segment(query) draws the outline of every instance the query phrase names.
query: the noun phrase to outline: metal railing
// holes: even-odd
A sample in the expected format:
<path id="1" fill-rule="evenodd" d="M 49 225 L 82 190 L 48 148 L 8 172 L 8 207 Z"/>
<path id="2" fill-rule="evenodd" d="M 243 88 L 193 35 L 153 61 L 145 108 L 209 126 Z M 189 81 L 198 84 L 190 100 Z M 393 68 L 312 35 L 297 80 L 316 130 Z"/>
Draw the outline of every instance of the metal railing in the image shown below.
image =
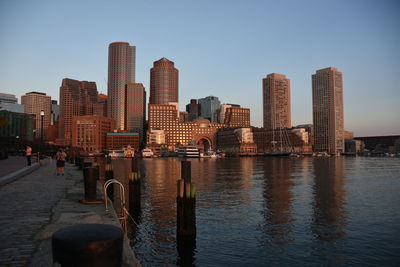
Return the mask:
<path id="1" fill-rule="evenodd" d="M 120 198 L 121 204 L 121 211 L 117 216 L 125 233 L 127 233 L 127 219 L 128 217 L 126 211 L 125 193 L 125 189 L 122 183 L 115 179 L 111 179 L 111 180 L 106 181 L 103 187 L 104 196 L 105 210 L 107 212 L 109 211 L 108 204 L 109 199 L 107 193 L 107 187 L 113 184 L 117 184 L 119 187 Z"/>

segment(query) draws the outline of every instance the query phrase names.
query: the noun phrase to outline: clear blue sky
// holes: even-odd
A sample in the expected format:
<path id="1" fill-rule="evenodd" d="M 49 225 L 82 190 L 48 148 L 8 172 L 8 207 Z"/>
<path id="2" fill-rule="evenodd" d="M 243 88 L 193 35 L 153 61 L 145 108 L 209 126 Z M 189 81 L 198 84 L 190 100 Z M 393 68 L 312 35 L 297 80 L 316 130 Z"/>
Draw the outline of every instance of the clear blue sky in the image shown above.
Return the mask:
<path id="1" fill-rule="evenodd" d="M 40 1 L 1 0 L 0 5 L 0 92 L 16 94 L 18 98 L 25 93 L 33 90 L 45 92 L 57 101 L 62 78 L 96 81 L 99 92 L 107 93 L 106 82 L 107 74 L 108 44 L 115 41 L 126 41 L 137 47 L 136 82 L 142 82 L 149 93 L 149 71 L 154 61 L 164 57 L 174 61 L 180 76 L 179 102 L 182 111 L 191 98 L 199 98 L 211 95 L 218 96 L 222 103 L 237 103 L 251 109 L 252 125 L 262 126 L 262 78 L 273 72 L 285 74 L 291 81 L 292 125 L 312 123 L 311 75 L 318 69 L 333 66 L 343 72 L 345 107 L 345 128 L 355 132 L 355 136 L 400 134 L 400 1 L 377 0 L 315 1 L 173 1 L 97 1 Z"/>

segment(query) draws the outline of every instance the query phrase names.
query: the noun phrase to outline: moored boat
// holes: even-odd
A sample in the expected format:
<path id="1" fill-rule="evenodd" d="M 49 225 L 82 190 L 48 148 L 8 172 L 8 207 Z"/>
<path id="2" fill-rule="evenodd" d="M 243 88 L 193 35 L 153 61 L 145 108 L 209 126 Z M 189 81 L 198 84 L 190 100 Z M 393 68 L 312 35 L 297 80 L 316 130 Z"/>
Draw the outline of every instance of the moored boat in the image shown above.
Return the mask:
<path id="1" fill-rule="evenodd" d="M 182 146 L 178 148 L 178 155 L 179 157 L 190 158 L 196 158 L 200 157 L 200 154 L 198 148 L 195 146 Z"/>

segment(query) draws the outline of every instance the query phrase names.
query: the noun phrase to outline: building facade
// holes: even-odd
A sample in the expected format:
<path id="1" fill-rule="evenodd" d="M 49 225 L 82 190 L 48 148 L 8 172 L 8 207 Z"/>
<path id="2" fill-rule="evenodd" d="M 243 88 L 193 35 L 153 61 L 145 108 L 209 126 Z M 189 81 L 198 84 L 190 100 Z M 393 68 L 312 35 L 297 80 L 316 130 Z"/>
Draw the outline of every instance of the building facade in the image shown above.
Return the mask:
<path id="1" fill-rule="evenodd" d="M 74 116 L 72 120 L 72 147 L 79 147 L 88 152 L 100 152 L 106 150 L 106 134 L 112 131 L 115 127 L 115 122 L 113 119 L 100 116 L 85 115 L 87 116 Z"/>
<path id="2" fill-rule="evenodd" d="M 228 127 L 232 128 L 241 127 L 250 127 L 250 109 L 247 108 L 235 107 L 232 106 L 228 108 L 227 107 L 225 113 L 224 124 Z"/>
<path id="3" fill-rule="evenodd" d="M 174 66 L 174 62 L 171 61 L 163 57 L 161 60 L 155 61 L 153 67 L 150 71 L 150 97 L 149 104 L 168 104 L 172 102 L 178 103 L 179 97 L 178 98 L 179 86 L 178 81 L 179 77 L 178 70 Z"/>
<path id="4" fill-rule="evenodd" d="M 188 112 L 188 121 L 192 121 L 198 119 L 201 115 L 201 106 L 197 101 L 196 99 L 191 99 L 189 104 L 186 105 L 186 112 Z"/>
<path id="5" fill-rule="evenodd" d="M 34 114 L 19 113 L 5 110 L 0 110 L 0 131 L 1 145 L 10 144 L 20 141 L 34 141 L 34 130 L 36 127 L 35 122 L 36 124 L 36 119 Z"/>
<path id="6" fill-rule="evenodd" d="M 21 97 L 21 102 L 24 106 L 24 112 L 28 114 L 34 114 L 36 119 L 35 126 L 36 124 L 36 137 L 38 138 L 42 136 L 50 125 L 51 113 L 51 97 L 46 95 L 45 93 L 37 92 L 29 92 Z M 43 130 L 42 127 L 42 122 L 41 111 L 45 112 L 44 113 L 43 120 Z"/>
<path id="7" fill-rule="evenodd" d="M 253 134 L 251 128 L 227 128 L 225 129 L 220 129 L 217 133 L 217 146 L 218 150 L 222 150 L 228 156 L 253 156 L 257 154 L 257 147 L 253 139 Z"/>
<path id="8" fill-rule="evenodd" d="M 123 148 L 127 148 L 129 145 L 135 152 L 139 151 L 140 145 L 140 138 L 138 133 L 121 132 L 119 133 L 107 133 L 107 137 L 106 135 L 107 141 L 106 148 L 108 151 L 113 150 L 120 150 Z"/>
<path id="9" fill-rule="evenodd" d="M 167 105 L 149 104 L 149 113 L 148 130 L 150 134 L 156 130 L 162 130 L 165 137 L 165 143 L 170 151 L 182 145 L 196 144 L 201 150 L 205 150 L 216 147 L 216 134 L 217 130 L 225 126 L 224 124 L 214 123 L 207 120 L 196 120 L 191 122 L 183 123 L 179 121 L 179 113 L 176 105 Z"/>
<path id="10" fill-rule="evenodd" d="M 94 108 L 93 115 L 107 117 L 107 102 L 108 98 L 107 95 L 103 94 L 98 94 L 97 101 L 98 102 L 94 104 Z"/>
<path id="11" fill-rule="evenodd" d="M 24 105 L 20 104 L 18 104 L 18 100 L 15 95 L 10 94 L 0 93 L 0 110 L 5 110 L 18 113 L 24 113 Z"/>
<path id="12" fill-rule="evenodd" d="M 126 42 L 114 42 L 109 45 L 108 66 L 108 107 L 107 105 L 108 113 L 108 117 L 113 118 L 116 123 L 116 128 L 120 130 L 126 130 L 125 121 L 125 86 L 126 84 L 135 82 L 135 70 L 136 50 L 136 46 L 131 46 Z"/>
<path id="13" fill-rule="evenodd" d="M 330 154 L 344 153 L 344 135 L 343 137 L 344 125 L 343 88 L 342 73 L 336 68 L 331 67 L 315 71 L 317 73 L 312 75 L 312 87 L 313 109 L 313 122 L 314 132 L 313 136 L 314 140 L 314 151 L 319 152 L 326 152 Z"/>
<path id="14" fill-rule="evenodd" d="M 263 127 L 267 130 L 291 128 L 291 111 L 290 88 L 290 80 L 286 78 L 286 76 L 282 74 L 273 73 L 267 75 L 267 77 L 263 79 Z"/>
<path id="15" fill-rule="evenodd" d="M 60 89 L 60 108 L 59 131 L 59 138 L 57 143 L 61 145 L 71 145 L 72 131 L 72 120 L 74 116 L 78 116 L 93 115 L 94 106 L 97 102 L 97 96 L 98 94 L 96 84 L 95 82 L 81 81 L 65 78 L 62 82 Z"/>
<path id="16" fill-rule="evenodd" d="M 219 97 L 211 96 L 207 96 L 207 97 L 199 99 L 198 98 L 198 103 L 199 103 L 201 107 L 201 111 L 200 113 L 203 118 L 211 121 L 212 122 L 217 122 L 215 115 L 220 108 L 221 103 L 220 102 L 218 98 Z"/>
<path id="17" fill-rule="evenodd" d="M 128 83 L 125 88 L 126 101 L 125 108 L 126 130 L 130 132 L 134 132 L 139 133 L 139 137 L 141 145 L 144 145 L 145 139 L 145 132 L 146 110 L 146 94 L 145 89 L 142 83 Z"/>

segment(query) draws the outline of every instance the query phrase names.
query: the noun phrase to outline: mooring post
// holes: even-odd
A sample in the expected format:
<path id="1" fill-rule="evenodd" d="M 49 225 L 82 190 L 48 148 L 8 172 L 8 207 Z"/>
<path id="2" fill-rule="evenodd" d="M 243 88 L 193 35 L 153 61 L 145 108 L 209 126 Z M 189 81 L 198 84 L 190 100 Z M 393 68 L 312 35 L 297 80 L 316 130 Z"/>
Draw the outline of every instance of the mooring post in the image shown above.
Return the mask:
<path id="1" fill-rule="evenodd" d="M 140 202 L 141 192 L 140 188 L 141 182 L 141 178 L 140 173 L 138 169 L 138 158 L 136 157 L 132 157 L 131 167 L 132 172 L 129 175 L 129 211 L 134 217 L 138 217 L 140 210 Z"/>
<path id="2" fill-rule="evenodd" d="M 179 240 L 181 236 L 196 236 L 195 206 L 196 190 L 195 184 L 191 182 L 191 161 L 181 161 L 181 178 L 177 182 L 177 236 Z"/>
<path id="3" fill-rule="evenodd" d="M 112 164 L 107 162 L 105 166 L 105 182 L 107 182 L 109 180 L 114 179 L 114 174 Z M 113 184 L 110 184 L 107 188 L 107 196 L 111 199 L 109 200 L 114 201 L 114 191 Z"/>

